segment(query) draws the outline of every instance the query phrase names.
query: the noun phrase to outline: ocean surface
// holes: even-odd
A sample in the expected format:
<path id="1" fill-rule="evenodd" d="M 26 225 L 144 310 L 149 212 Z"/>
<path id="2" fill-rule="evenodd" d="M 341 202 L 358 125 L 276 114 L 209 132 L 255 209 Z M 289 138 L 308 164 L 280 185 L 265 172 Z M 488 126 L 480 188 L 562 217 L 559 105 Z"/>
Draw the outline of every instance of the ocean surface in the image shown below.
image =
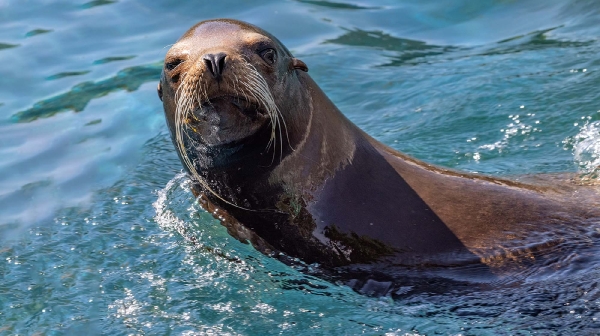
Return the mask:
<path id="1" fill-rule="evenodd" d="M 560 255 L 542 270 L 524 271 L 514 284 L 417 292 L 407 285 L 402 299 L 363 296 L 345 286 L 316 278 L 264 255 L 228 236 L 226 229 L 196 204 L 168 133 L 156 87 L 166 50 L 192 25 L 204 19 L 226 17 L 244 20 L 270 31 L 309 66 L 311 76 L 350 119 L 380 141 L 424 161 L 453 169 L 509 178 L 529 174 L 568 172 L 596 180 L 600 156 L 600 3 L 595 0 L 296 0 L 152 1 L 130 0 L 0 0 L 0 335 L 562 335 L 600 334 L 600 228 L 591 227 L 578 239 L 588 239 L 591 249 L 583 261 L 577 253 Z"/>

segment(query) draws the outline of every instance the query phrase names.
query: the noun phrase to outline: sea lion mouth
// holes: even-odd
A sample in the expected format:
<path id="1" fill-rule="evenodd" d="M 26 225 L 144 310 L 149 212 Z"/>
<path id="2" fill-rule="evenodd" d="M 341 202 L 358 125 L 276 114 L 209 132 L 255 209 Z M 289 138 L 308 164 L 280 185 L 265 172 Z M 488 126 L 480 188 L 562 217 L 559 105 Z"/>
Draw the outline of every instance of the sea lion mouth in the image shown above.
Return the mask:
<path id="1" fill-rule="evenodd" d="M 251 136 L 267 123 L 269 115 L 262 105 L 255 101 L 235 95 L 220 95 L 201 102 L 191 111 L 183 121 L 186 126 L 188 135 L 205 145 L 216 148 L 238 142 Z"/>
<path id="2" fill-rule="evenodd" d="M 195 115 L 210 123 L 212 121 L 206 118 L 212 113 L 217 113 L 220 121 L 221 119 L 229 117 L 245 117 L 251 119 L 248 121 L 255 122 L 268 116 L 268 114 L 264 107 L 256 101 L 250 100 L 244 97 L 233 95 L 221 95 L 209 99 L 201 103 L 194 112 Z"/>

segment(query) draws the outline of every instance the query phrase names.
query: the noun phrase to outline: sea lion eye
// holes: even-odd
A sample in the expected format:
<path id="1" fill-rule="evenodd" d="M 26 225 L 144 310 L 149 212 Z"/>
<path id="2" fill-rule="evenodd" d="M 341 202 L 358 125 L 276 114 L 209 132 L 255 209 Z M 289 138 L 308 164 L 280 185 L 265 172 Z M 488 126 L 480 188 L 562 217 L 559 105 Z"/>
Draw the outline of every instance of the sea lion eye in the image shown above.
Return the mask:
<path id="1" fill-rule="evenodd" d="M 277 58 L 277 55 L 275 50 L 270 48 L 260 52 L 261 57 L 269 64 L 272 65 L 276 62 Z"/>
<path id="2" fill-rule="evenodd" d="M 169 71 L 173 70 L 174 69 L 180 64 L 184 61 L 180 59 L 176 59 L 167 63 L 165 63 L 165 68 Z"/>

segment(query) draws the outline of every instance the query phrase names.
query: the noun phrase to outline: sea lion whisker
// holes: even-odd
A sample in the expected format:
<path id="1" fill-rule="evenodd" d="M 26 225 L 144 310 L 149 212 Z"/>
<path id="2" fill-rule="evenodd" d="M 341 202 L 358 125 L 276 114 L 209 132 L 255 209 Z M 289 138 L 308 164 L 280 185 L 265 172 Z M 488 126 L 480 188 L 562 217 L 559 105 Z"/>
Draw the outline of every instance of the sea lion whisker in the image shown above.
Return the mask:
<path id="1" fill-rule="evenodd" d="M 191 108 L 193 104 L 193 97 L 190 92 L 193 92 L 186 75 L 182 80 L 182 83 L 176 92 L 175 97 L 176 104 L 175 123 L 175 140 L 177 149 L 180 153 L 183 162 L 192 176 L 192 180 L 194 180 L 218 199 L 234 207 L 250 211 L 256 211 L 238 205 L 225 199 L 213 190 L 208 183 L 198 172 L 189 157 L 188 152 L 185 148 L 184 136 L 193 143 L 197 144 L 196 140 L 192 139 L 185 129 L 189 129 L 189 126 L 184 124 L 182 118 L 191 113 Z"/>
<path id="2" fill-rule="evenodd" d="M 270 117 L 271 129 L 271 134 L 266 150 L 268 151 L 272 143 L 274 143 L 276 139 L 276 127 L 277 119 L 274 115 L 268 103 L 267 103 L 263 93 L 255 91 L 256 86 L 251 86 L 245 82 L 241 82 L 246 88 L 252 97 L 260 104 L 264 107 L 267 113 Z M 257 83 L 252 83 L 255 84 Z"/>
<path id="3" fill-rule="evenodd" d="M 231 81 L 231 86 L 233 86 L 235 92 L 239 92 L 240 90 L 237 85 L 238 81 L 239 82 L 236 75 L 235 74 L 234 72 L 233 77 L 234 77 Z"/>
<path id="4" fill-rule="evenodd" d="M 247 67 L 251 70 L 249 74 L 251 76 L 255 79 L 255 83 L 257 84 L 255 88 L 259 91 L 260 95 L 263 99 L 263 103 L 273 119 L 277 119 L 281 118 L 286 132 L 286 136 L 289 144 L 289 134 L 287 130 L 287 125 L 284 118 L 276 104 L 264 77 L 259 73 L 253 65 L 246 63 Z M 280 133 L 280 140 L 283 148 L 281 135 Z"/>
<path id="5" fill-rule="evenodd" d="M 244 106 L 245 108 L 249 108 L 251 105 L 250 100 L 249 102 L 250 97 L 249 95 L 244 88 L 240 84 L 239 86 L 239 81 L 238 84 L 237 90 L 242 93 L 241 94 L 241 95 L 244 99 Z"/>
<path id="6" fill-rule="evenodd" d="M 273 114 L 267 103 L 265 103 L 264 99 L 260 93 L 256 93 L 252 88 L 248 88 L 252 96 L 263 105 L 269 116 L 269 123 L 271 124 L 271 128 L 270 137 L 265 149 L 268 152 L 273 145 L 273 156 L 271 164 L 273 164 L 276 151 L 276 139 L 278 120 L 277 116 Z"/>
<path id="7" fill-rule="evenodd" d="M 276 131 L 278 128 L 279 124 L 279 120 L 276 116 L 275 118 L 272 118 L 274 127 L 273 126 L 272 138 L 274 139 L 273 144 L 273 152 L 272 159 L 270 165 L 273 165 L 275 157 L 277 151 L 276 147 L 277 143 Z"/>
<path id="8" fill-rule="evenodd" d="M 281 120 L 279 114 L 275 114 L 277 119 L 278 128 L 280 144 L 280 150 L 279 148 L 280 154 L 280 163 L 283 159 L 283 138 L 282 133 Z"/>
<path id="9" fill-rule="evenodd" d="M 271 126 L 271 137 L 267 145 L 266 150 L 268 150 L 273 142 L 275 144 L 277 127 L 279 121 L 277 113 L 280 111 L 274 103 L 272 96 L 264 78 L 258 74 L 255 68 L 249 64 L 245 63 L 250 75 L 248 78 L 252 79 L 253 86 L 247 85 L 246 86 L 252 96 L 262 104 L 270 118 Z"/>
<path id="10" fill-rule="evenodd" d="M 292 151 L 294 151 L 296 150 L 292 147 L 289 135 L 287 124 L 283 115 L 279 109 L 279 108 L 276 107 L 276 111 L 280 118 L 283 123 L 283 124 L 285 131 L 288 145 Z"/>

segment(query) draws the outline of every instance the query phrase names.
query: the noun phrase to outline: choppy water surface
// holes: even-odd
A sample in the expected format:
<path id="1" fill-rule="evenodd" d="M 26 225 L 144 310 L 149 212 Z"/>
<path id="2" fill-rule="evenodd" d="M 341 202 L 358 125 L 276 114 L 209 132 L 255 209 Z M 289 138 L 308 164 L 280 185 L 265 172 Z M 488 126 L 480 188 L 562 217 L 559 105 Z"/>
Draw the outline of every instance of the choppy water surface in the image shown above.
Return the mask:
<path id="1" fill-rule="evenodd" d="M 0 1 L 0 334 L 106 334 L 193 335 L 207 334 L 256 335 L 365 334 L 380 335 L 429 334 L 463 335 L 592 334 L 600 331 L 600 307 L 598 230 L 589 226 L 576 237 L 590 246 L 587 250 L 557 256 L 540 270 L 520 273 L 517 284 L 414 292 L 406 285 L 404 297 L 396 301 L 359 295 L 347 287 L 315 278 L 265 256 L 229 237 L 225 229 L 195 204 L 169 137 L 155 89 L 165 51 L 187 28 L 199 20 L 229 16 L 256 24 L 275 34 L 310 67 L 310 74 L 348 117 L 382 142 L 425 161 L 465 171 L 506 176 L 532 173 L 579 172 L 587 178 L 596 178 L 600 155 L 600 24 L 600 4 L 592 0 L 560 0 L 318 1 L 314 0 L 190 2 L 117 0 L 72 1 Z"/>

